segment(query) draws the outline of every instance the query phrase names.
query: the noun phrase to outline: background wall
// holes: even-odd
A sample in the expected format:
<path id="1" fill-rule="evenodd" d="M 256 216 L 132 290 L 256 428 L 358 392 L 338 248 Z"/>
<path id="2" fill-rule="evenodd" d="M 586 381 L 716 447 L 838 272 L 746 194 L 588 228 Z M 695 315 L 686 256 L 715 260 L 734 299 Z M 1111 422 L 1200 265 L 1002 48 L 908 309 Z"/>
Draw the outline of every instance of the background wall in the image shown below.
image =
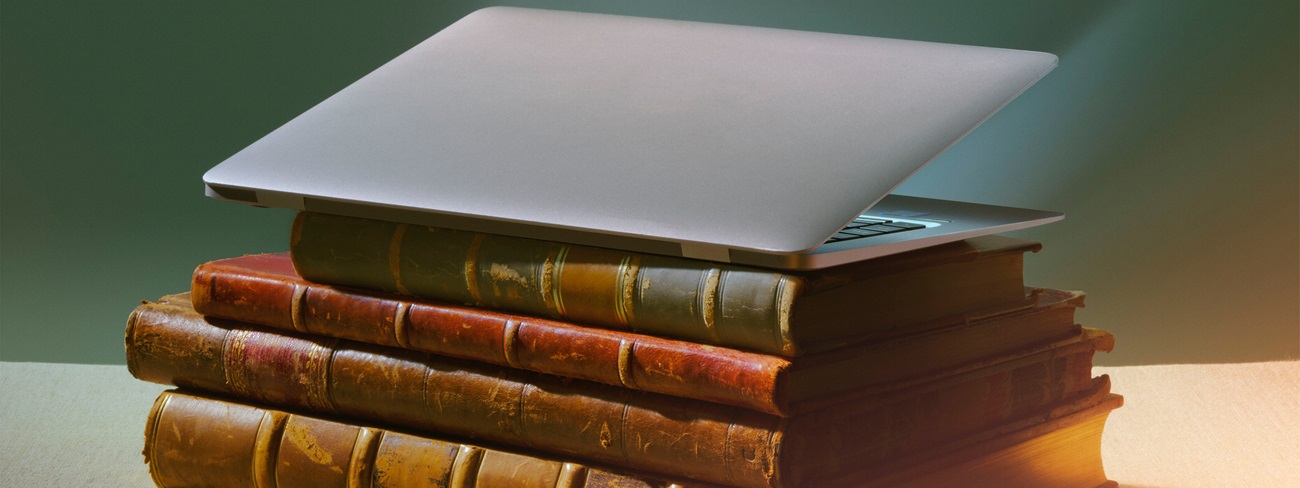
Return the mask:
<path id="1" fill-rule="evenodd" d="M 1300 177 L 1297 9 L 1296 1 L 988 2 L 674 1 L 519 1 L 510 4 L 1040 50 L 1059 54 L 1061 67 L 903 186 L 906 193 L 1065 211 L 1066 221 L 1020 234 L 1045 242 L 1045 251 L 1028 259 L 1029 283 L 1089 292 L 1083 323 L 1115 332 L 1120 347 L 1097 360 L 1104 364 L 1249 361 L 1300 357 Z M 490 2 L 378 2 L 352 6 L 311 2 L 4 2 L 0 23 L 0 360 L 121 363 L 124 319 L 139 301 L 186 289 L 192 268 L 205 260 L 286 249 L 290 213 L 212 201 L 202 196 L 202 172 L 461 16 Z"/>

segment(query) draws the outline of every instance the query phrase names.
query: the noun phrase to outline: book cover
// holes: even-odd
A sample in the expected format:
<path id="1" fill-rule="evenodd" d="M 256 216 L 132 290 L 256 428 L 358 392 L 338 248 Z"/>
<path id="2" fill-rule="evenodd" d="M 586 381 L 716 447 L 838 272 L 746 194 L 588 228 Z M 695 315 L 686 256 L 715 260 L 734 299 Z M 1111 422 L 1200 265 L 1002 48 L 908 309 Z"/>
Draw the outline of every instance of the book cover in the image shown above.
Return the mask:
<path id="1" fill-rule="evenodd" d="M 129 371 L 139 379 L 230 395 L 264 404 L 350 417 L 559 454 L 642 471 L 668 473 L 712 483 L 749 487 L 798 485 L 806 477 L 844 471 L 866 463 L 878 463 L 984 427 L 1033 413 L 1049 405 L 1108 388 L 1104 379 L 1091 379 L 1092 354 L 1112 340 L 1103 331 L 1086 331 L 1047 350 L 835 405 L 799 417 L 783 418 L 744 409 L 345 340 L 265 330 L 243 324 L 203 318 L 181 300 L 140 306 L 129 320 L 125 339 Z"/>
<path id="2" fill-rule="evenodd" d="M 900 380 L 926 371 L 951 367 L 1002 351 L 1014 351 L 1075 333 L 1074 310 L 1083 304 L 1082 294 L 1043 289 L 1031 291 L 1035 305 L 988 316 L 966 316 L 943 325 L 923 324 L 915 334 L 850 346 L 840 350 L 788 358 L 507 313 L 374 292 L 310 283 L 296 274 L 286 254 L 264 254 L 219 260 L 199 266 L 193 276 L 191 301 L 198 313 L 286 330 L 421 351 L 659 393 L 716 402 L 786 416 L 874 384 Z"/>
<path id="3" fill-rule="evenodd" d="M 887 334 L 896 327 L 966 314 L 971 311 L 1023 303 L 1023 253 L 1040 249 L 1039 243 L 999 236 L 988 236 L 806 273 L 792 273 L 534 240 L 301 211 L 293 225 L 290 248 L 295 269 L 309 281 L 385 291 L 574 322 L 791 357 Z"/>
<path id="4" fill-rule="evenodd" d="M 173 390 L 160 393 L 148 416 L 143 453 L 156 486 L 273 487 L 369 486 L 375 488 L 399 488 L 430 485 L 452 488 L 482 486 L 501 488 L 521 487 L 594 488 L 711 487 L 715 485 L 606 468 L 579 461 L 480 446 L 318 416 L 287 412 L 192 392 Z M 809 480 L 831 486 L 918 488 L 961 486 L 999 488 L 1058 486 L 1098 487 L 1115 485 L 1106 479 L 1100 457 L 1101 434 L 1107 415 L 1123 401 L 1115 394 L 1098 403 L 1084 402 L 1050 410 L 1040 417 L 996 426 L 964 437 L 943 448 L 908 456 L 901 462 L 828 480 Z"/>
<path id="5" fill-rule="evenodd" d="M 1123 405 L 1123 397 L 1111 393 L 1095 404 L 1067 405 L 1052 409 L 1041 416 L 999 426 L 961 438 L 945 446 L 908 456 L 896 463 L 897 469 L 883 475 L 876 473 L 849 474 L 821 481 L 824 486 L 853 486 L 859 488 L 943 488 L 959 486 L 965 488 L 1030 488 L 1053 487 L 1114 488 L 1118 485 L 1106 477 L 1101 454 L 1102 435 L 1109 413 Z"/>
<path id="6" fill-rule="evenodd" d="M 354 423 L 337 419 L 292 413 L 200 394 L 174 390 L 162 392 L 153 405 L 145 431 L 144 457 L 157 487 L 265 488 L 336 487 L 400 488 L 434 486 L 450 488 L 494 487 L 505 488 L 657 488 L 717 486 L 694 481 L 666 480 L 661 477 L 604 468 L 577 461 L 492 448 Z"/>

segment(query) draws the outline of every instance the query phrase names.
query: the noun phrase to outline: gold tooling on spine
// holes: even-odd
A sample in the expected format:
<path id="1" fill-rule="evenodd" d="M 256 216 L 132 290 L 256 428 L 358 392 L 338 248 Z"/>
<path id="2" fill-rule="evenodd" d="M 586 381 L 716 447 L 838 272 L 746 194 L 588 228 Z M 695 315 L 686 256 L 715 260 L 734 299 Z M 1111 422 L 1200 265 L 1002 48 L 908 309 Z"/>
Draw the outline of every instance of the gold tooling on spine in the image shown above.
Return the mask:
<path id="1" fill-rule="evenodd" d="M 616 291 L 618 295 L 615 301 L 615 313 L 620 324 L 626 326 L 631 322 L 633 306 L 632 301 L 635 290 L 636 276 L 639 269 L 639 259 L 635 256 L 629 254 L 624 256 L 620 262 L 616 279 Z"/>
<path id="2" fill-rule="evenodd" d="M 562 289 L 562 276 L 565 263 L 569 250 L 569 246 L 561 246 L 555 258 L 554 273 L 554 277 L 552 281 L 552 292 L 555 312 L 558 317 L 565 317 L 565 311 L 561 289 Z"/>
<path id="3" fill-rule="evenodd" d="M 561 248 L 561 250 L 549 252 L 547 256 L 540 264 L 540 270 L 536 273 L 539 278 L 539 287 L 538 292 L 547 311 L 553 314 L 558 314 L 556 302 L 557 290 L 558 288 L 555 273 L 558 254 L 565 248 Z"/>
<path id="4" fill-rule="evenodd" d="M 716 268 L 711 268 L 704 272 L 698 285 L 697 292 L 700 313 L 703 324 L 708 332 L 710 337 L 714 342 L 718 341 L 718 336 L 715 324 L 715 313 L 717 296 L 722 272 Z"/>

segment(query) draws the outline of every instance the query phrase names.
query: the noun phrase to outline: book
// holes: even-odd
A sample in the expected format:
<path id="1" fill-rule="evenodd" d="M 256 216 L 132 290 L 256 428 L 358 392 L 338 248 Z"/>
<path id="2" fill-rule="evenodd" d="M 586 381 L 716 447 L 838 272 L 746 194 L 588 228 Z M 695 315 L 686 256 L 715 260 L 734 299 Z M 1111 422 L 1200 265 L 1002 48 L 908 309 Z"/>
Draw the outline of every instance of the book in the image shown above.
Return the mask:
<path id="1" fill-rule="evenodd" d="M 205 486 L 215 488 L 275 487 L 345 487 L 398 488 L 436 486 L 451 488 L 492 487 L 509 488 L 663 488 L 692 486 L 705 487 L 705 483 L 669 481 L 656 476 L 609 469 L 582 462 L 485 447 L 316 416 L 293 413 L 182 391 L 163 391 L 153 404 L 145 430 L 144 455 L 156 487 Z"/>
<path id="2" fill-rule="evenodd" d="M 858 473 L 820 481 L 825 486 L 851 486 L 861 488 L 944 488 L 958 486 L 965 488 L 1033 488 L 1050 487 L 1117 488 L 1117 484 L 1105 475 L 1101 452 L 1102 435 L 1109 413 L 1124 404 L 1121 395 L 1109 394 L 1099 403 L 1072 411 L 1075 406 L 1058 407 L 1041 418 L 1004 425 L 959 440 L 937 449 L 912 455 L 895 464 L 900 468 L 882 475 L 875 473 Z"/>
<path id="3" fill-rule="evenodd" d="M 196 312 L 286 330 L 415 350 L 665 394 L 722 403 L 787 417 L 876 385 L 1065 337 L 1075 332 L 1074 310 L 1083 303 L 1083 294 L 1043 289 L 1033 291 L 1034 306 L 984 317 L 969 317 L 941 327 L 922 326 L 920 332 L 792 359 L 627 332 L 586 327 L 577 324 L 366 291 L 315 284 L 299 278 L 286 254 L 267 254 L 219 260 L 199 266 L 194 273 L 190 297 Z"/>
<path id="4" fill-rule="evenodd" d="M 791 273 L 536 240 L 301 211 L 292 226 L 290 251 L 296 270 L 309 281 L 379 290 L 542 317 L 791 357 L 888 334 L 896 327 L 963 315 L 972 311 L 1024 303 L 1023 253 L 1040 249 L 1039 243 L 999 236 L 987 236 L 811 272 Z"/>
<path id="5" fill-rule="evenodd" d="M 821 409 L 806 415 L 784 418 L 745 409 L 346 340 L 264 330 L 250 325 L 202 317 L 177 296 L 164 301 L 137 307 L 128 322 L 125 339 L 128 369 L 141 380 L 230 395 L 259 403 L 349 417 L 548 452 L 641 471 L 667 473 L 711 483 L 748 487 L 797 486 L 805 477 L 831 474 L 870 462 L 881 462 L 980 428 L 1030 414 L 1048 405 L 1108 389 L 1106 378 L 1091 379 L 1092 352 L 1114 340 L 1102 331 L 1086 330 L 1047 349 L 946 374 Z"/>
<path id="6" fill-rule="evenodd" d="M 364 486 L 386 488 L 426 486 L 461 487 L 652 488 L 717 486 L 686 480 L 665 481 L 661 476 L 633 473 L 542 455 L 496 449 L 316 416 L 293 413 L 173 389 L 161 393 L 153 405 L 146 425 L 143 455 L 157 487 L 195 486 L 224 487 Z M 998 488 L 1077 487 L 1115 487 L 1104 474 L 1100 453 L 1101 436 L 1108 413 L 1123 403 L 1119 395 L 1109 395 L 1101 402 L 1076 411 L 1058 407 L 1038 423 L 1013 423 L 971 435 L 937 450 L 910 456 L 890 469 L 877 467 L 833 480 L 809 480 L 831 486 L 916 488 L 961 486 Z"/>

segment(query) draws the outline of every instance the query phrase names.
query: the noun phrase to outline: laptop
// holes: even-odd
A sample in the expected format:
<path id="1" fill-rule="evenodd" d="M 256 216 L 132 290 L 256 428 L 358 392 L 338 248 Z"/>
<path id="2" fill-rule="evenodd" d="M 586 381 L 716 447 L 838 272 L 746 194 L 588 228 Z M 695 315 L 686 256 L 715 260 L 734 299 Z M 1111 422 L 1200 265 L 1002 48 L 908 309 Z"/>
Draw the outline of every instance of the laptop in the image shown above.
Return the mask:
<path id="1" fill-rule="evenodd" d="M 1058 58 L 1046 53 L 778 29 L 493 6 L 468 15 L 212 168 L 203 176 L 208 196 L 255 205 L 339 214 L 789 270 L 816 269 L 1059 220 L 1059 213 L 892 195 L 890 191 L 1054 68 Z"/>

